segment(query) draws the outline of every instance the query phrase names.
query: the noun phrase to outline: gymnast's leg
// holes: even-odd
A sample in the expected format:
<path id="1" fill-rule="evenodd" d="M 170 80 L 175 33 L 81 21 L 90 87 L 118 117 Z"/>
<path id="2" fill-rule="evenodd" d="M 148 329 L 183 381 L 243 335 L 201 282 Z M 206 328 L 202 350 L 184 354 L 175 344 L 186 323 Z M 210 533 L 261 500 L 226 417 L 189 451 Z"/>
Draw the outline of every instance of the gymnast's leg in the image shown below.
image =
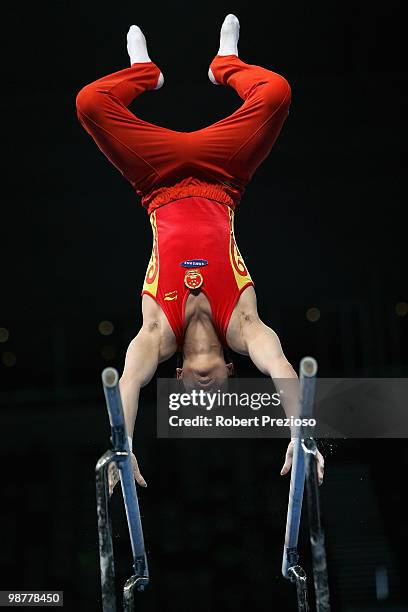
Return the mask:
<path id="1" fill-rule="evenodd" d="M 220 175 L 233 177 L 244 185 L 248 183 L 257 168 L 269 153 L 280 132 L 288 113 L 291 100 L 291 89 L 286 79 L 277 73 L 262 67 L 245 63 L 238 56 L 237 46 L 239 33 L 239 21 L 234 15 L 228 15 L 221 28 L 220 49 L 210 65 L 209 76 L 213 82 L 233 87 L 244 102 L 240 108 L 229 116 L 202 130 L 199 137 L 203 152 L 201 162 L 203 167 L 214 174 L 214 168 L 220 168 Z"/>
<path id="2" fill-rule="evenodd" d="M 171 148 L 169 144 L 169 130 L 139 119 L 127 108 L 133 100 L 143 92 L 159 88 L 163 83 L 163 76 L 156 64 L 151 61 L 148 55 L 144 35 L 137 26 L 132 26 L 128 32 L 127 43 L 132 66 L 103 77 L 84 87 L 77 96 L 76 101 L 78 118 L 85 129 L 92 137 L 102 152 L 134 186 L 143 188 L 159 176 L 161 163 L 165 160 L 166 154 Z"/>

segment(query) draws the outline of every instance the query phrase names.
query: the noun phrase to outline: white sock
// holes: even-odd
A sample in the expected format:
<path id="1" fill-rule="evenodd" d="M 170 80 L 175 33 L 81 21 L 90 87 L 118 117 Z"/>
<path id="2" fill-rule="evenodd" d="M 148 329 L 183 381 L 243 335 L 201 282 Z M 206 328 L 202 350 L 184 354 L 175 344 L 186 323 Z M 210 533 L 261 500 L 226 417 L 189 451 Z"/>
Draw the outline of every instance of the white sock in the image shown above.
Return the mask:
<path id="1" fill-rule="evenodd" d="M 151 62 L 147 49 L 146 39 L 140 27 L 132 25 L 129 30 L 127 36 L 127 49 L 130 59 L 130 64 L 139 63 L 146 63 Z M 155 89 L 159 89 L 163 84 L 164 78 L 161 72 Z"/>
<path id="2" fill-rule="evenodd" d="M 131 64 L 136 63 L 146 63 L 151 61 L 147 49 L 146 39 L 141 29 L 135 25 L 131 25 L 127 35 L 127 50 L 130 58 Z"/>
<path id="3" fill-rule="evenodd" d="M 238 55 L 238 45 L 240 26 L 238 18 L 232 14 L 228 14 L 225 19 L 221 27 L 220 36 L 220 46 L 217 55 L 221 56 L 234 55 Z M 215 79 L 211 69 L 209 69 L 208 75 L 211 82 L 215 84 L 219 84 Z"/>
<path id="4" fill-rule="evenodd" d="M 240 26 L 238 18 L 232 14 L 228 14 L 225 19 L 221 27 L 220 36 L 220 46 L 217 54 L 221 56 L 232 55 L 230 54 L 238 55 L 238 45 Z"/>

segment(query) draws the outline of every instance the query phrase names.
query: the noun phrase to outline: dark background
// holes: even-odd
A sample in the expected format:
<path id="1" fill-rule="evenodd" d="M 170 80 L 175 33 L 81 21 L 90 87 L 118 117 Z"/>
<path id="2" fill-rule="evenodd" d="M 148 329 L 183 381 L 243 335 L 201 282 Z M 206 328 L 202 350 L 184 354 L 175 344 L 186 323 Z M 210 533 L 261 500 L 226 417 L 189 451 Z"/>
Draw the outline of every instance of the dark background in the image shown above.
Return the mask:
<path id="1" fill-rule="evenodd" d="M 100 76 L 127 67 L 126 34 L 130 24 L 139 24 L 146 34 L 150 55 L 165 75 L 165 86 L 138 99 L 131 109 L 146 119 L 182 132 L 198 129 L 232 112 L 242 103 L 232 90 L 213 86 L 207 78 L 208 65 L 218 48 L 219 28 L 227 12 L 234 12 L 241 21 L 240 57 L 281 73 L 291 83 L 293 99 L 290 115 L 270 156 L 258 170 L 239 207 L 236 219 L 237 240 L 256 285 L 261 317 L 279 333 L 286 355 L 295 367 L 306 353 L 317 357 L 321 376 L 407 376 L 407 310 L 405 196 L 406 75 L 405 26 L 399 3 L 304 2 L 280 3 L 195 3 L 61 2 L 8 6 L 3 25 L 3 160 L 1 233 L 2 261 L 0 316 L 0 349 L 2 461 L 0 589 L 64 589 L 66 610 L 101 610 L 93 472 L 96 461 L 110 442 L 99 372 L 108 364 L 122 369 L 126 348 L 141 323 L 139 295 L 151 249 L 150 225 L 131 187 L 105 159 L 76 120 L 75 97 L 81 87 Z M 136 452 L 149 487 L 140 494 L 152 579 L 150 589 L 137 600 L 141 611 L 296 610 L 294 588 L 279 576 L 289 483 L 278 476 L 286 448 L 281 440 L 156 440 L 154 382 L 143 393 L 135 437 Z M 322 493 L 334 611 L 408 610 L 404 579 L 408 527 L 404 491 L 408 458 L 406 440 L 325 442 L 326 475 Z M 130 573 L 130 554 L 119 490 L 112 503 L 119 587 Z M 389 596 L 378 600 L 375 576 L 380 570 L 388 576 Z M 236 357 L 238 375 L 258 375 L 246 359 Z M 112 321 L 114 332 L 106 337 L 97 330 L 101 321 Z M 305 567 L 309 569 L 307 533 L 301 537 Z M 159 369 L 161 376 L 173 375 L 173 360 Z M 311 322 L 310 308 L 318 308 L 320 318 Z"/>

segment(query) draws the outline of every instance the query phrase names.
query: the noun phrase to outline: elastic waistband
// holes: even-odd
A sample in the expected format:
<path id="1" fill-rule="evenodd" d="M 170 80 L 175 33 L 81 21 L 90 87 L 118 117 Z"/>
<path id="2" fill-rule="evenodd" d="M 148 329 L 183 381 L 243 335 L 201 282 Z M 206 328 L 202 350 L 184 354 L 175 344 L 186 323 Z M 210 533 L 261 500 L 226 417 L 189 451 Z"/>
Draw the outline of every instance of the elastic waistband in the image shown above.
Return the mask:
<path id="1" fill-rule="evenodd" d="M 185 179 L 175 185 L 166 187 L 160 187 L 143 197 L 141 202 L 149 214 L 157 208 L 176 200 L 191 196 L 202 197 L 214 200 L 227 205 L 234 210 L 241 198 L 242 193 L 235 187 L 224 184 L 212 184 L 196 179 Z"/>

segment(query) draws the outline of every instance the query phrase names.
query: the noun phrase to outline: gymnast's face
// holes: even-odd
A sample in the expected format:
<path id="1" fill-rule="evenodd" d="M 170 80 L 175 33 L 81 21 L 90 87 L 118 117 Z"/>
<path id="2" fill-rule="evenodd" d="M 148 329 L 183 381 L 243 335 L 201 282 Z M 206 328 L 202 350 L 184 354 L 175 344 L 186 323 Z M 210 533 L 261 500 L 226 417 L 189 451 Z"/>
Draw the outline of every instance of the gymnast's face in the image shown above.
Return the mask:
<path id="1" fill-rule="evenodd" d="M 222 355 L 217 356 L 205 354 L 199 354 L 183 358 L 183 368 L 177 368 L 177 378 L 182 380 L 186 391 L 190 391 L 194 389 L 200 390 L 211 391 L 224 387 L 229 376 L 233 375 L 233 363 L 226 364 Z"/>

